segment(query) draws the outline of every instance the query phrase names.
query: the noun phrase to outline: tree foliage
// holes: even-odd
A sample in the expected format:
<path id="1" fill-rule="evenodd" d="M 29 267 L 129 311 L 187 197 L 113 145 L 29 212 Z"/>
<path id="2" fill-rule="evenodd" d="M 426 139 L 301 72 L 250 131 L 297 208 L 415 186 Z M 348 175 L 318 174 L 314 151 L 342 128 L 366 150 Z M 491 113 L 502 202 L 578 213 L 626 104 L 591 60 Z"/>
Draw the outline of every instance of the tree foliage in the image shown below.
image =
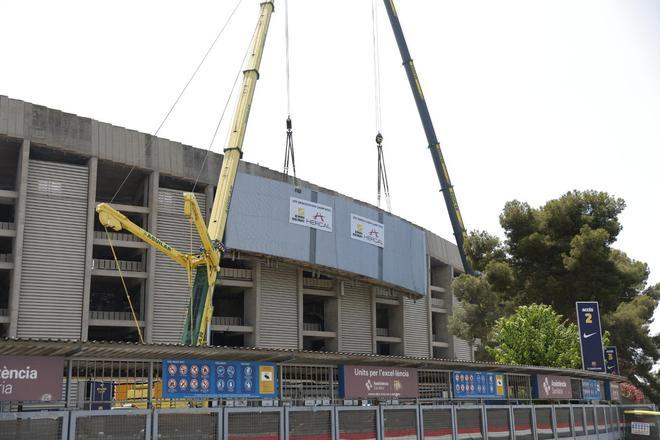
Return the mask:
<path id="1" fill-rule="evenodd" d="M 572 368 L 581 368 L 581 358 L 579 344 L 579 336 L 576 324 L 563 322 L 563 317 L 555 312 L 551 306 L 534 304 L 529 306 L 520 306 L 512 316 L 498 319 L 493 330 L 492 341 L 495 345 L 486 347 L 487 351 L 497 362 L 527 365 L 542 365 L 551 367 Z"/>
<path id="2" fill-rule="evenodd" d="M 570 321 L 575 323 L 575 301 L 593 300 L 599 302 L 604 330 L 610 330 L 613 344 L 618 347 L 622 373 L 656 402 L 660 403 L 660 379 L 650 369 L 660 358 L 660 338 L 649 335 L 649 326 L 660 295 L 660 285 L 646 287 L 649 272 L 647 264 L 629 258 L 625 253 L 612 247 L 622 229 L 619 217 L 625 207 L 625 202 L 604 192 L 592 191 L 571 191 L 536 208 L 517 200 L 506 202 L 499 219 L 505 235 L 504 241 L 486 232 L 478 231 L 470 234 L 465 248 L 469 261 L 478 272 L 476 276 L 462 275 L 454 281 L 454 293 L 464 306 L 450 324 L 450 330 L 470 341 L 481 340 L 483 348 L 493 344 L 497 319 L 511 315 L 519 305 L 546 304 Z M 484 349 L 481 354 L 488 356 Z"/>

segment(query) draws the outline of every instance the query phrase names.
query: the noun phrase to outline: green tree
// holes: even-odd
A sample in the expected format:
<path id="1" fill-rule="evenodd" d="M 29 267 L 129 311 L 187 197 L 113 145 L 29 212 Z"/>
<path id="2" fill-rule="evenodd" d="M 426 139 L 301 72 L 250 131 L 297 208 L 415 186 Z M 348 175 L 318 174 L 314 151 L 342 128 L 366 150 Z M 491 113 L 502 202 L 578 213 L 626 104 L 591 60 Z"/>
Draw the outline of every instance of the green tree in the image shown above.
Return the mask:
<path id="1" fill-rule="evenodd" d="M 581 368 L 581 360 L 578 330 L 576 324 L 563 322 L 563 317 L 555 312 L 551 306 L 534 304 L 529 306 L 520 306 L 512 316 L 498 319 L 493 330 L 492 341 L 494 345 L 486 347 L 487 352 L 498 362 L 517 364 L 569 368 Z"/>
<path id="2" fill-rule="evenodd" d="M 646 287 L 649 271 L 646 264 L 629 258 L 625 253 L 612 247 L 622 228 L 619 217 L 625 206 L 625 202 L 604 192 L 592 191 L 571 191 L 536 208 L 517 200 L 507 202 L 500 216 L 500 222 L 505 234 L 504 242 L 485 232 L 474 232 L 467 238 L 466 251 L 472 265 L 479 273 L 474 276 L 462 275 L 454 281 L 454 293 L 463 303 L 463 308 L 452 321 L 450 328 L 457 335 L 472 341 L 479 339 L 484 347 L 493 344 L 493 330 L 498 318 L 510 316 L 518 305 L 546 304 L 571 321 L 575 322 L 575 300 L 593 300 L 599 302 L 604 330 L 611 330 L 613 343 L 618 347 L 622 371 L 635 384 L 644 390 L 655 402 L 660 403 L 660 378 L 651 373 L 651 368 L 660 358 L 660 337 L 650 336 L 648 327 L 660 295 L 660 286 Z"/>

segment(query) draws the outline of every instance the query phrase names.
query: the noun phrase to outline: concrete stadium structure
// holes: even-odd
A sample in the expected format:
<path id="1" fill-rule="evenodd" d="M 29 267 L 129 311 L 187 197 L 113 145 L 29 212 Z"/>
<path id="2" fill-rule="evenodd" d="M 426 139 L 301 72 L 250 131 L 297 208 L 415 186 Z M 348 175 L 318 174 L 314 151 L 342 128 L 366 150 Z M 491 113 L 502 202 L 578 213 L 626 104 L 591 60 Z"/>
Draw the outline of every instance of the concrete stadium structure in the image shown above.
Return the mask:
<path id="1" fill-rule="evenodd" d="M 228 249 L 214 299 L 215 310 L 211 330 L 211 345 L 310 350 L 423 357 L 471 359 L 468 343 L 448 334 L 447 319 L 458 305 L 449 288 L 452 280 L 462 269 L 456 246 L 432 233 L 377 208 L 307 182 L 299 181 L 297 187 L 282 174 L 244 161 L 239 170 L 225 242 Z M 135 168 L 112 203 L 138 224 L 181 250 L 197 249 L 198 243 L 191 243 L 191 228 L 183 215 L 182 191 L 191 191 L 206 151 L 95 120 L 0 96 L 0 337 L 138 341 L 138 335 L 105 232 L 96 217 L 95 204 L 111 200 L 131 167 Z M 146 343 L 179 343 L 189 294 L 184 270 L 128 233 L 110 232 Z M 328 231 L 293 224 L 288 219 L 293 198 L 330 207 L 333 223 Z M 195 190 L 203 210 L 208 212 L 223 156 L 212 153 L 205 163 Z M 350 220 L 355 214 L 378 223 L 384 229 L 386 244 L 378 246 L 352 239 Z"/>

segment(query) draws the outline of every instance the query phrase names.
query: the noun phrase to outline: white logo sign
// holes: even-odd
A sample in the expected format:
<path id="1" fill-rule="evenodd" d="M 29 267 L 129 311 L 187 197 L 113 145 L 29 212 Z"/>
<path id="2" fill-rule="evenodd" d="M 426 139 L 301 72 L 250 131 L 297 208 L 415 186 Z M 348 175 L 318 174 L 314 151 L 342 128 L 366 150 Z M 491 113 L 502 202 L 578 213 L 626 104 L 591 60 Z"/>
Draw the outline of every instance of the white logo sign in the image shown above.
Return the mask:
<path id="1" fill-rule="evenodd" d="M 379 247 L 384 248 L 384 226 L 383 224 L 351 213 L 351 238 L 371 244 Z"/>
<path id="2" fill-rule="evenodd" d="M 588 333 L 583 333 L 583 337 L 586 339 L 596 334 L 598 332 L 593 332 L 595 333 L 586 334 Z"/>
<path id="3" fill-rule="evenodd" d="M 328 232 L 332 232 L 332 208 L 321 204 L 292 197 L 290 199 L 290 207 L 289 222 L 298 225 L 310 227 Z"/>
<path id="4" fill-rule="evenodd" d="M 649 423 L 637 422 L 631 422 L 631 434 L 636 435 L 650 436 L 650 425 Z"/>

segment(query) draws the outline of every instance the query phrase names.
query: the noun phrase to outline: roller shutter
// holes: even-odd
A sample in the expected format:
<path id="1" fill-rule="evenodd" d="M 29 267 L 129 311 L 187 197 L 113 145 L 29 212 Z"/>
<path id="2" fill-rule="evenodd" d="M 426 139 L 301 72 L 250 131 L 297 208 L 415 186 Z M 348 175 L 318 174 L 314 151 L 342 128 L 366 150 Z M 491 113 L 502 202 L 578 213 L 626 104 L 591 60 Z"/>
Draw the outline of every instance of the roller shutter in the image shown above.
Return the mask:
<path id="1" fill-rule="evenodd" d="M 180 343 L 190 293 L 187 283 L 186 271 L 180 266 L 162 253 L 156 252 L 155 277 L 153 297 L 154 310 L 153 315 L 153 342 L 160 343 Z M 197 252 L 200 246 L 200 242 L 195 228 L 188 221 L 183 212 L 183 191 L 160 188 L 158 194 L 157 237 L 182 252 Z M 205 212 L 206 201 L 204 194 L 195 194 L 201 211 Z"/>
<path id="2" fill-rule="evenodd" d="M 429 329 L 428 316 L 427 299 L 423 298 L 416 300 L 404 298 L 403 302 L 404 308 L 404 355 L 408 356 L 423 357 L 429 357 Z"/>
<path id="3" fill-rule="evenodd" d="M 259 332 L 258 339 L 260 347 L 298 349 L 298 321 L 297 268 L 281 264 L 276 268 L 268 267 L 262 263 L 261 272 L 259 311 Z"/>
<path id="4" fill-rule="evenodd" d="M 22 271 L 18 323 L 18 338 L 43 337 L 67 339 L 80 339 L 81 335 L 84 272 L 87 229 L 88 168 L 84 166 L 29 160 Z"/>
<path id="5" fill-rule="evenodd" d="M 345 352 L 364 353 L 373 353 L 372 332 L 372 300 L 370 287 L 360 283 L 354 283 L 346 282 L 344 285 L 344 295 L 341 299 L 341 323 L 340 327 L 341 337 L 341 351 Z"/>

